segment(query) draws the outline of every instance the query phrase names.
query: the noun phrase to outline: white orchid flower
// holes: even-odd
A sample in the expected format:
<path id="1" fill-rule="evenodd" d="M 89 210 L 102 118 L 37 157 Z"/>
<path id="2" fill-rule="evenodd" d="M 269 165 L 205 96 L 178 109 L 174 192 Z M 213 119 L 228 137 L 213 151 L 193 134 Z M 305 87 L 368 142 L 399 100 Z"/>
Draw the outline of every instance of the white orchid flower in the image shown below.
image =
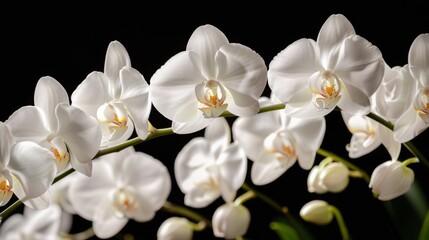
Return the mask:
<path id="1" fill-rule="evenodd" d="M 401 148 L 401 143 L 395 140 L 392 131 L 385 126 L 366 116 L 354 114 L 350 114 L 341 110 L 342 117 L 348 129 L 352 134 L 352 136 L 349 144 L 345 145 L 347 150 L 350 158 L 358 158 L 371 152 L 378 148 L 381 144 L 385 147 L 389 153 L 392 159 L 397 159 L 399 156 Z"/>
<path id="2" fill-rule="evenodd" d="M 215 211 L 212 218 L 213 232 L 215 237 L 227 239 L 235 239 L 244 235 L 248 230 L 251 218 L 250 211 L 244 205 L 227 202 L 218 207 Z"/>
<path id="3" fill-rule="evenodd" d="M 94 71 L 89 74 L 86 78 L 74 91 L 71 96 L 72 105 L 81 109 L 90 115 L 98 119 L 102 133 L 102 138 L 101 147 L 108 147 L 120 143 L 128 139 L 135 130 L 139 138 L 146 139 L 148 134 L 149 126 L 148 120 L 151 109 L 151 102 L 149 98 L 149 88 L 148 84 L 141 73 L 132 67 L 129 55 L 124 46 L 119 41 L 111 41 L 107 49 L 104 67 L 104 72 Z"/>
<path id="4" fill-rule="evenodd" d="M 305 38 L 295 41 L 274 57 L 269 65 L 268 76 L 268 83 L 273 93 L 283 102 L 287 104 L 286 109 L 291 116 L 307 118 L 323 116 L 329 113 L 337 106 L 344 111 L 366 115 L 370 110 L 370 96 L 378 89 L 384 73 L 384 62 L 381 53 L 378 48 L 362 37 L 356 34 L 352 25 L 343 14 L 334 14 L 327 19 L 321 28 L 316 41 Z"/>
<path id="5" fill-rule="evenodd" d="M 411 140 L 427 129 L 429 126 L 429 32 L 416 37 L 411 46 L 409 51 L 408 60 L 409 69 L 411 74 L 418 85 L 417 93 L 414 95 L 413 102 L 409 108 L 397 121 L 394 128 L 394 136 L 396 140 L 402 143 Z"/>
<path id="6" fill-rule="evenodd" d="M 57 166 L 57 173 L 65 170 L 69 163 L 77 171 L 90 177 L 92 170 L 92 158 L 95 156 L 99 149 L 101 138 L 101 134 L 98 123 L 95 119 L 79 109 L 70 105 L 67 93 L 63 86 L 56 80 L 49 76 L 41 77 L 36 86 L 34 97 L 34 106 L 28 106 L 22 107 L 13 113 L 5 123 L 6 123 L 17 142 L 26 141 L 32 141 L 53 152 L 55 157 L 55 162 Z"/>
<path id="7" fill-rule="evenodd" d="M 144 222 L 152 220 L 156 213 L 164 204 L 171 190 L 171 181 L 169 173 L 166 167 L 158 160 L 142 152 L 136 152 L 132 146 L 126 149 L 103 156 L 95 160 L 93 172 L 92 176 L 77 175 L 73 180 L 73 184 L 69 184 L 69 200 L 79 216 L 92 221 L 95 235 L 100 238 L 108 238 L 113 236 L 119 232 L 127 223 L 131 219 L 140 222 Z"/>
<path id="8" fill-rule="evenodd" d="M 370 180 L 369 186 L 376 195 L 379 200 L 387 201 L 395 198 L 406 193 L 410 190 L 411 186 L 414 181 L 414 173 L 412 169 L 402 162 L 392 159 L 394 160 L 387 161 L 377 166 L 372 173 Z M 417 160 L 414 161 L 417 162 Z"/>
<path id="9" fill-rule="evenodd" d="M 48 150 L 30 141 L 24 141 L 16 143 L 6 124 L 0 121 L 0 206 L 5 206 L 14 194 L 25 204 L 28 205 L 28 199 L 37 198 L 46 192 L 50 187 L 56 175 L 56 167 L 54 161 L 54 154 Z"/>
<path id="10" fill-rule="evenodd" d="M 267 82 L 267 69 L 263 58 L 254 51 L 243 45 L 229 42 L 223 32 L 211 25 L 204 25 L 197 28 L 190 37 L 186 49 L 172 57 L 159 69 L 155 72 L 150 81 L 150 91 L 154 107 L 164 116 L 172 121 L 173 131 L 180 134 L 192 133 L 202 129 L 209 125 L 213 120 L 226 110 L 238 116 L 248 116 L 256 114 L 259 110 L 258 99 L 263 92 Z"/>
<path id="11" fill-rule="evenodd" d="M 299 165 L 304 169 L 310 169 L 313 165 L 317 151 L 322 143 L 326 128 L 326 123 L 324 117 L 310 119 L 296 118 L 291 118 L 286 115 L 285 111 L 269 111 L 271 112 L 261 113 L 255 116 L 247 117 L 239 117 L 234 122 L 232 128 L 234 140 L 237 141 L 244 150 L 248 158 L 253 161 L 251 172 L 251 178 L 253 183 L 257 185 L 264 185 L 270 183 L 279 177 L 298 161 Z M 272 101 L 266 97 L 260 97 L 261 106 L 265 106 L 278 102 L 272 94 Z"/>
<path id="12" fill-rule="evenodd" d="M 36 210 L 25 207 L 23 214 L 17 213 L 11 216 L 4 221 L 1 226 L 0 231 L 0 239 L 5 240 L 30 239 L 33 240 L 61 240 L 64 238 L 60 237 L 61 215 L 61 210 L 59 206 L 53 203 L 49 208 Z"/>
<path id="13" fill-rule="evenodd" d="M 185 195 L 185 205 L 197 208 L 202 208 L 207 206 L 220 196 L 227 202 L 231 202 L 236 197 L 236 191 L 243 185 L 247 171 L 247 159 L 244 152 L 237 143 L 231 143 L 230 128 L 227 121 L 223 118 L 217 118 L 206 128 L 204 137 L 196 137 L 186 144 L 178 154 L 175 161 L 174 168 L 177 183 L 180 189 Z"/>

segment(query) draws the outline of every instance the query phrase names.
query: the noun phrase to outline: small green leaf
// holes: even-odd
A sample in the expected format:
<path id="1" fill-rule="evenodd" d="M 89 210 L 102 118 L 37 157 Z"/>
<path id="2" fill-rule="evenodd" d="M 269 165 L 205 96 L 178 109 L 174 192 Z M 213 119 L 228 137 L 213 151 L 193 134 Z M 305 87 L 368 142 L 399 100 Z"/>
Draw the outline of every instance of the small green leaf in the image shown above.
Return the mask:
<path id="1" fill-rule="evenodd" d="M 271 222 L 270 224 L 270 228 L 276 232 L 280 238 L 282 240 L 300 240 L 299 236 L 295 229 L 289 225 L 285 223 L 279 222 Z"/>
<path id="2" fill-rule="evenodd" d="M 419 240 L 424 240 L 429 239 L 429 211 L 427 211 L 426 216 L 421 228 L 419 235 Z"/>

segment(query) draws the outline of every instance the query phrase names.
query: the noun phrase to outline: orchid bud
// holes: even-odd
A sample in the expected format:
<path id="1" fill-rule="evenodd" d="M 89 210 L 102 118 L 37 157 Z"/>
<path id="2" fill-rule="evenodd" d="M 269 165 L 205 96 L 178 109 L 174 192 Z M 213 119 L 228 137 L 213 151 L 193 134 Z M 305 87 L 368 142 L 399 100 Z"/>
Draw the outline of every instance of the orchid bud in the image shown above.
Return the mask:
<path id="1" fill-rule="evenodd" d="M 234 239 L 243 235 L 247 232 L 250 222 L 250 212 L 245 206 L 232 203 L 226 203 L 217 208 L 213 215 L 212 221 L 214 236 L 227 239 Z"/>
<path id="2" fill-rule="evenodd" d="M 320 225 L 324 225 L 329 224 L 332 220 L 334 215 L 333 214 L 329 208 L 330 205 L 325 201 L 321 200 L 313 200 L 307 203 L 301 208 L 300 213 L 301 218 L 308 222 L 309 222 Z"/>
<path id="3" fill-rule="evenodd" d="M 179 217 L 171 217 L 167 219 L 160 225 L 160 226 L 157 233 L 157 239 L 160 240 L 191 240 L 193 236 L 193 229 L 191 224 L 187 218 Z"/>
<path id="4" fill-rule="evenodd" d="M 381 164 L 375 168 L 371 176 L 369 186 L 372 190 L 377 196 L 379 200 L 387 201 L 395 198 L 409 191 L 414 180 L 414 172 L 399 161 L 391 160 Z"/>
<path id="5" fill-rule="evenodd" d="M 321 170 L 319 176 L 319 180 L 324 187 L 330 192 L 334 192 L 335 193 L 343 191 L 347 186 L 349 182 L 349 170 L 343 163 L 339 162 L 331 162 Z"/>

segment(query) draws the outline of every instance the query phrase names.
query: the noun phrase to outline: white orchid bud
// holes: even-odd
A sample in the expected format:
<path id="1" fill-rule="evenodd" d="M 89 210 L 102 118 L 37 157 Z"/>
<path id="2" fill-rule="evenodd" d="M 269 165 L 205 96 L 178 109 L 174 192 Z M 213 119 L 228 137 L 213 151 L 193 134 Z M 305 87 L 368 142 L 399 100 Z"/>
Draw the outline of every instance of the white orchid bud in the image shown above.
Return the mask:
<path id="1" fill-rule="evenodd" d="M 250 212 L 245 206 L 232 203 L 226 203 L 217 208 L 213 215 L 212 221 L 214 236 L 227 239 L 233 239 L 239 237 L 243 235 L 247 232 L 250 222 Z"/>
<path id="2" fill-rule="evenodd" d="M 311 170 L 308 176 L 307 180 L 308 192 L 322 194 L 327 192 L 327 189 L 322 185 L 320 185 L 321 181 L 319 181 L 319 178 L 322 167 L 318 166 L 314 166 Z"/>
<path id="3" fill-rule="evenodd" d="M 191 240 L 193 236 L 193 229 L 191 224 L 187 218 L 179 217 L 171 217 L 167 219 L 160 225 L 160 226 L 157 232 L 157 239 L 160 240 Z"/>
<path id="4" fill-rule="evenodd" d="M 319 182 L 324 186 L 327 191 L 336 193 L 339 192 L 343 191 L 347 186 L 349 182 L 349 170 L 343 163 L 339 162 L 331 162 L 320 171 L 319 178 Z"/>
<path id="5" fill-rule="evenodd" d="M 313 200 L 307 203 L 301 208 L 300 213 L 301 218 L 308 222 L 309 222 L 320 225 L 324 225 L 329 224 L 332 220 L 334 216 L 332 212 L 329 208 L 330 205 L 325 201 L 321 200 Z"/>
<path id="6" fill-rule="evenodd" d="M 387 201 L 395 198 L 409 191 L 414 180 L 414 174 L 413 170 L 409 168 L 404 164 L 399 161 L 391 160 L 381 164 L 375 168 L 371 176 L 369 187 L 372 188 L 373 193 L 377 194 L 379 200 Z"/>

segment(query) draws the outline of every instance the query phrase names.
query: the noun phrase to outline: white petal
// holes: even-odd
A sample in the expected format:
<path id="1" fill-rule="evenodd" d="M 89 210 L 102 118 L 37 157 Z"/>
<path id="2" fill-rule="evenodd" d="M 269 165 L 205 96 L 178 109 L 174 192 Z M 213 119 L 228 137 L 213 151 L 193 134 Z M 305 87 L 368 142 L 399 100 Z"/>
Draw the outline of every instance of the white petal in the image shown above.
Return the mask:
<path id="1" fill-rule="evenodd" d="M 333 69 L 335 65 L 338 58 L 339 49 L 344 39 L 349 36 L 355 34 L 355 31 L 351 23 L 344 15 L 340 14 L 332 14 L 324 23 L 321 28 L 318 35 L 317 39 L 317 43 L 320 47 L 321 61 L 325 69 Z"/>
<path id="2" fill-rule="evenodd" d="M 187 44 L 186 50 L 191 51 L 197 53 L 201 57 L 204 68 L 203 67 L 203 72 L 204 76 L 208 79 L 215 79 L 216 75 L 215 69 L 215 55 L 218 50 L 223 46 L 229 43 L 227 37 L 219 29 L 212 25 L 208 24 L 199 27 L 193 32 Z"/>
<path id="3" fill-rule="evenodd" d="M 299 214 L 305 221 L 320 225 L 326 225 L 330 223 L 333 219 L 333 214 L 329 209 L 329 205 L 326 201 L 322 200 L 312 200 L 304 205 L 301 209 Z"/>
<path id="4" fill-rule="evenodd" d="M 131 67 L 131 62 L 128 53 L 125 48 L 120 42 L 115 40 L 110 42 L 107 49 L 105 59 L 104 68 L 104 72 L 107 76 L 109 80 L 109 87 L 110 95 L 114 98 L 119 97 L 121 92 L 121 86 L 119 80 L 119 74 L 120 70 L 124 67 Z"/>
<path id="5" fill-rule="evenodd" d="M 56 174 L 55 160 L 53 154 L 48 150 L 39 146 L 37 143 L 24 141 L 14 145 L 11 150 L 11 158 L 9 164 L 9 168 L 12 174 L 21 184 L 27 198 L 33 198 L 41 195 L 48 190 L 51 185 Z"/>
<path id="6" fill-rule="evenodd" d="M 24 106 L 15 111 L 5 122 L 17 142 L 26 140 L 35 142 L 39 143 L 44 140 L 48 136 L 49 132 L 45 125 L 45 117 L 43 113 L 40 108 L 33 106 Z M 31 119 L 31 124 L 28 124 L 28 119 Z"/>
<path id="7" fill-rule="evenodd" d="M 187 218 L 183 217 L 178 217 L 172 216 L 174 217 L 170 217 L 164 221 L 162 223 L 159 227 L 157 233 L 157 239 L 160 240 L 192 240 L 193 236 L 193 229 L 192 224 Z"/>
<path id="8" fill-rule="evenodd" d="M 151 205 L 151 209 L 157 210 L 162 207 L 170 193 L 171 187 L 171 181 L 169 173 L 166 167 L 158 160 L 149 155 L 142 152 L 137 152 L 128 155 L 123 159 L 118 160 L 124 162 L 121 169 L 117 169 L 123 175 L 119 177 L 125 186 L 133 186 L 136 190 L 136 194 L 141 197 L 141 201 Z"/>
<path id="9" fill-rule="evenodd" d="M 98 108 L 105 103 L 113 99 L 109 94 L 109 81 L 106 75 L 101 72 L 94 71 L 87 75 L 84 81 L 81 82 L 73 92 L 71 96 L 72 105 L 79 108 L 90 115 L 96 117 Z"/>
<path id="10" fill-rule="evenodd" d="M 148 120 L 152 105 L 149 98 L 149 86 L 143 76 L 136 70 L 132 68 L 123 68 L 120 73 L 120 77 L 122 85 L 122 93 L 120 98 L 122 102 L 126 107 L 134 124 L 137 134 L 141 139 L 146 139 L 148 132 Z"/>
<path id="11" fill-rule="evenodd" d="M 244 116 L 244 117 L 256 115 L 260 108 L 258 100 L 246 94 L 241 93 L 236 91 L 232 89 L 229 89 L 230 94 L 231 92 L 232 97 L 232 101 L 227 101 L 228 105 L 228 110 L 232 113 L 238 116 Z"/>
<path id="12" fill-rule="evenodd" d="M 253 98 L 259 98 L 263 92 L 267 83 L 267 67 L 262 57 L 257 53 L 251 49 L 240 44 L 230 44 L 222 47 L 216 55 L 216 60 L 218 67 L 218 74 L 216 79 L 226 86 L 228 89 L 248 95 Z"/>
<path id="13" fill-rule="evenodd" d="M 23 203 L 28 207 L 36 210 L 45 209 L 51 206 L 52 206 L 52 196 L 50 192 L 51 191 L 48 191 L 46 192 L 40 196 L 35 198 L 31 198 L 27 200 L 24 200 Z M 17 196 L 19 196 L 23 195 L 23 191 L 20 191 L 20 193 L 16 193 Z"/>
<path id="14" fill-rule="evenodd" d="M 219 191 L 211 191 L 209 192 L 200 187 L 197 187 L 192 189 L 188 192 L 186 192 L 184 202 L 186 206 L 189 206 L 195 208 L 204 208 L 208 206 L 208 205 L 212 203 L 221 195 Z"/>
<path id="15" fill-rule="evenodd" d="M 429 124 L 427 124 L 417 115 L 417 111 L 412 107 L 410 107 L 406 113 L 399 118 L 394 127 L 394 139 L 399 142 L 402 143 L 406 142 L 411 140 L 427 129 L 429 126 Z"/>
<path id="16" fill-rule="evenodd" d="M 13 239 L 14 235 L 18 235 L 20 230 L 22 227 L 22 223 L 25 222 L 25 217 L 21 214 L 17 213 L 12 215 L 6 219 L 2 221 L 2 224 L 0 230 L 0 238 L 3 239 L 9 239 L 6 237 L 10 237 Z"/>
<path id="17" fill-rule="evenodd" d="M 311 75 L 321 69 L 319 61 L 319 50 L 315 41 L 310 39 L 301 39 L 294 42 L 272 59 L 269 65 L 268 74 L 268 84 L 274 94 L 283 102 L 288 102 L 300 89 L 308 87 L 308 80 Z"/>
<path id="18" fill-rule="evenodd" d="M 228 148 L 223 151 L 217 160 L 217 164 L 218 164 L 221 177 L 225 180 L 227 184 L 233 188 L 234 190 L 238 190 L 242 185 L 246 177 L 247 169 L 247 158 L 242 148 L 239 147 L 238 143 L 232 143 Z"/>
<path id="19" fill-rule="evenodd" d="M 204 138 L 205 138 L 209 141 L 210 141 L 211 148 L 214 156 L 219 156 L 220 152 L 224 149 L 230 144 L 231 140 L 231 132 L 229 124 L 225 118 L 218 118 L 208 125 L 204 132 Z"/>
<path id="20" fill-rule="evenodd" d="M 322 169 L 320 173 L 319 178 L 323 185 L 324 186 L 325 186 L 328 191 L 336 193 L 339 192 L 343 191 L 347 186 L 349 182 L 349 170 L 343 163 L 339 162 L 332 162 Z"/>
<path id="21" fill-rule="evenodd" d="M 3 170 L 3 167 L 8 165 L 8 164 L 10 157 L 10 150 L 15 141 L 9 129 L 5 123 L 1 122 L 0 123 L 0 169 Z"/>
<path id="22" fill-rule="evenodd" d="M 116 215 L 114 207 L 108 198 L 104 198 L 101 204 L 95 207 L 93 223 L 94 232 L 96 236 L 100 238 L 105 239 L 112 237 L 118 233 L 119 233 L 122 228 L 129 222 L 128 218 L 121 218 Z"/>
<path id="23" fill-rule="evenodd" d="M 265 161 L 254 161 L 252 165 L 251 174 L 251 178 L 252 182 L 256 185 L 265 185 L 270 183 L 277 179 L 287 171 L 293 164 L 292 164 L 288 166 L 279 164 L 277 160 L 275 159 L 274 155 L 270 155 L 271 158 L 269 162 L 266 158 Z"/>
<path id="24" fill-rule="evenodd" d="M 399 157 L 400 152 L 401 148 L 401 143 L 395 140 L 393 135 L 393 131 L 389 129 L 383 125 L 379 124 L 378 133 L 381 142 L 390 154 L 391 158 L 397 160 Z"/>
<path id="25" fill-rule="evenodd" d="M 101 132 L 97 120 L 76 107 L 64 104 L 58 105 L 56 113 L 59 121 L 59 128 L 57 134 L 59 136 L 65 141 L 70 152 L 71 152 L 75 155 L 77 160 L 82 163 L 89 163 L 99 150 L 101 139 Z M 89 173 L 84 173 L 88 175 Z"/>
<path id="26" fill-rule="evenodd" d="M 215 236 L 219 238 L 230 239 L 235 239 L 245 235 L 248 229 L 251 218 L 250 212 L 245 206 L 241 205 L 237 205 L 230 203 L 226 203 L 217 208 L 213 214 L 212 220 L 213 228 L 213 232 Z"/>
<path id="27" fill-rule="evenodd" d="M 41 108 L 45 114 L 48 125 L 51 130 L 55 130 L 57 127 L 57 122 L 55 116 L 55 108 L 57 104 L 61 103 L 65 103 L 69 104 L 68 94 L 62 85 L 58 81 L 51 77 L 47 76 L 39 79 L 39 80 L 36 86 L 34 97 L 34 105 Z"/>
<path id="28" fill-rule="evenodd" d="M 340 50 L 338 62 L 335 67 L 334 71 L 345 84 L 347 86 L 352 85 L 364 93 L 368 97 L 374 93 L 380 85 L 383 77 L 385 64 L 380 51 L 377 47 L 365 39 L 357 35 L 352 35 L 344 40 Z"/>
<path id="29" fill-rule="evenodd" d="M 408 57 L 408 61 L 411 73 L 415 79 L 419 81 L 423 86 L 429 86 L 429 33 L 425 33 L 417 36 L 413 42 L 410 48 Z"/>
<path id="30" fill-rule="evenodd" d="M 303 106 L 299 107 L 295 107 L 288 105 L 286 105 L 285 110 L 285 114 L 291 117 L 302 118 L 319 118 L 325 116 L 334 110 L 334 108 L 328 108 L 319 110 L 319 109 L 315 107 L 313 103 L 310 102 L 308 105 Z"/>
<path id="31" fill-rule="evenodd" d="M 370 103 L 370 98 L 363 92 L 362 92 L 360 88 L 355 87 L 351 85 L 347 85 L 347 87 L 343 88 L 341 92 L 342 96 L 340 100 L 337 105 L 342 110 L 348 112 L 349 114 L 362 115 L 367 115 L 370 111 Z"/>
<path id="32" fill-rule="evenodd" d="M 201 69 L 201 60 L 199 56 L 193 52 L 181 52 L 171 58 L 160 68 L 155 72 L 150 80 L 150 95 L 154 106 L 162 115 L 171 120 L 176 116 L 178 110 L 182 109 L 182 105 L 185 105 L 189 102 L 195 102 L 197 105 L 197 99 L 195 93 L 195 86 L 200 83 L 207 80 L 202 74 Z"/>
<path id="33" fill-rule="evenodd" d="M 318 118 L 306 119 L 294 118 L 290 118 L 287 128 L 294 133 L 294 136 L 298 144 L 301 145 L 302 149 L 309 151 L 315 151 L 319 149 L 325 135 L 326 129 L 326 121 L 324 117 L 320 117 Z"/>
<path id="34" fill-rule="evenodd" d="M 91 177 L 88 177 L 82 174 L 74 175 L 73 183 L 69 187 L 69 192 L 70 202 L 78 214 L 82 217 L 88 220 L 93 220 L 96 206 L 100 205 L 103 200 L 109 197 L 109 193 L 114 189 L 116 185 L 113 173 L 111 168 L 108 163 L 107 159 L 101 159 L 94 162 L 93 166 L 94 166 Z"/>
<path id="35" fill-rule="evenodd" d="M 175 117 L 172 124 L 172 129 L 175 133 L 180 134 L 187 134 L 196 132 L 203 129 L 213 122 L 216 118 L 204 118 L 202 114 L 198 109 L 193 107 L 183 106 L 183 109 Z"/>

